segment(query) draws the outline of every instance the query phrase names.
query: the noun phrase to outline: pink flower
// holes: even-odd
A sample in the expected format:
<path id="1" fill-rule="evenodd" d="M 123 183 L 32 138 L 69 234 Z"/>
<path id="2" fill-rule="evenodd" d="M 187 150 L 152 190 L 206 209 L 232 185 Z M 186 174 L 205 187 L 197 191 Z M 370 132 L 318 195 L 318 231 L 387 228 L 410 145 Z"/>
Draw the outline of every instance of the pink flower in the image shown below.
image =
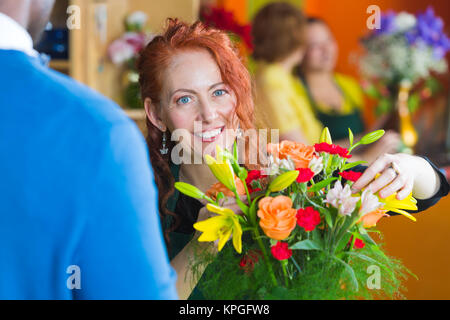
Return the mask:
<path id="1" fill-rule="evenodd" d="M 121 38 L 116 40 L 109 46 L 108 51 L 109 56 L 112 62 L 117 65 L 121 64 L 134 57 L 135 53 L 135 48 L 130 44 L 123 39 Z"/>

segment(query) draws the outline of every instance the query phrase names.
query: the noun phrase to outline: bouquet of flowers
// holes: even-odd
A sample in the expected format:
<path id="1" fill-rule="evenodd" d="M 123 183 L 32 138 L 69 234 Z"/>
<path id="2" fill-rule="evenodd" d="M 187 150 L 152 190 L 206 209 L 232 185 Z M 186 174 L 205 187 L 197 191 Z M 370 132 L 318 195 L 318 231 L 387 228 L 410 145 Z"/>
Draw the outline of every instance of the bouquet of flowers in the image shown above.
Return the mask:
<path id="1" fill-rule="evenodd" d="M 145 32 L 145 25 L 147 21 L 147 16 L 144 12 L 136 11 L 131 14 L 126 18 L 125 25 L 126 32 L 122 36 L 111 43 L 108 48 L 108 54 L 112 62 L 118 66 L 125 66 L 126 70 L 123 79 L 123 83 L 125 88 L 124 93 L 124 101 L 127 107 L 132 108 L 142 108 L 143 106 L 141 99 L 140 99 L 139 78 L 135 65 L 139 52 L 153 39 L 154 35 L 150 33 Z"/>
<path id="2" fill-rule="evenodd" d="M 366 189 L 352 195 L 351 186 L 362 173 L 350 170 L 363 162 L 347 162 L 354 147 L 374 142 L 384 134 L 383 129 L 366 135 L 359 142 L 353 143 L 353 133 L 349 130 L 350 146 L 348 150 L 332 143 L 329 132 L 326 127 L 319 143 L 311 146 L 289 141 L 268 145 L 270 164 L 268 171 L 247 170 L 238 164 L 236 143 L 232 152 L 216 147 L 216 158 L 206 155 L 205 160 L 218 182 L 206 193 L 187 183 L 178 182 L 174 185 L 179 191 L 191 197 L 208 201 L 206 208 L 217 215 L 194 224 L 195 229 L 202 232 L 197 241 L 218 241 L 218 256 L 204 251 L 197 252 L 192 263 L 193 272 L 208 265 L 198 286 L 207 299 L 344 299 L 385 297 L 398 297 L 402 279 L 408 271 L 398 261 L 387 256 L 369 234 L 377 231 L 373 229 L 379 219 L 391 212 L 396 212 L 414 221 L 416 219 L 404 210 L 417 210 L 416 201 L 411 194 L 404 200 L 396 200 L 396 193 L 384 199 Z M 240 209 L 240 215 L 219 204 L 226 196 L 234 197 Z"/>
<path id="3" fill-rule="evenodd" d="M 433 73 L 440 74 L 446 73 L 448 68 L 445 58 L 446 53 L 450 48 L 450 41 L 444 32 L 442 19 L 435 16 L 433 9 L 429 7 L 426 12 L 413 15 L 406 12 L 395 13 L 391 10 L 382 15 L 380 28 L 375 30 L 361 41 L 367 52 L 360 61 L 360 68 L 363 75 L 366 79 L 363 84 L 364 91 L 379 102 L 376 110 L 378 114 L 388 113 L 394 110 L 399 87 L 403 85 L 412 91 L 406 102 L 410 112 L 416 111 L 420 104 L 421 100 L 427 99 L 440 89 L 440 84 L 437 79 L 432 76 Z"/>

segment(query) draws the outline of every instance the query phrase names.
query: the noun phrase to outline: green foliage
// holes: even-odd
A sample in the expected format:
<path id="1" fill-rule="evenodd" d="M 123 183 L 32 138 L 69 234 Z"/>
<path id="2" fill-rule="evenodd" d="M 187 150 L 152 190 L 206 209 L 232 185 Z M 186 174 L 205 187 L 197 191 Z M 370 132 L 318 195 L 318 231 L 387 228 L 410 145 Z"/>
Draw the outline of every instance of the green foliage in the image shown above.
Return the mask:
<path id="1" fill-rule="evenodd" d="M 397 260 L 386 256 L 381 249 L 374 250 L 369 245 L 362 249 L 358 249 L 353 254 L 345 255 L 338 261 L 322 251 L 315 250 L 311 251 L 294 250 L 294 255 L 290 260 L 295 259 L 301 271 L 294 267 L 294 263 L 289 263 L 288 273 L 291 279 L 288 287 L 273 286 L 261 257 L 255 265 L 253 271 L 245 272 L 239 265 L 243 255 L 237 254 L 231 245 L 227 244 L 217 257 L 204 252 L 197 252 L 196 261 L 193 270 L 203 270 L 204 266 L 208 265 L 198 284 L 198 288 L 206 299 L 221 299 L 226 300 L 249 299 L 261 300 L 268 299 L 298 300 L 296 299 L 315 300 L 360 299 L 396 299 L 403 298 L 401 282 L 411 273 Z M 370 289 L 367 284 L 368 278 L 372 275 L 368 271 L 368 267 L 374 265 L 378 266 L 380 270 L 380 289 Z M 281 263 L 273 263 L 273 266 L 278 266 L 274 271 L 279 283 L 283 283 Z M 244 249 L 244 254 L 251 249 L 257 249 L 257 245 L 247 246 L 253 241 L 243 241 Z M 272 257 L 272 262 L 277 262 Z"/>

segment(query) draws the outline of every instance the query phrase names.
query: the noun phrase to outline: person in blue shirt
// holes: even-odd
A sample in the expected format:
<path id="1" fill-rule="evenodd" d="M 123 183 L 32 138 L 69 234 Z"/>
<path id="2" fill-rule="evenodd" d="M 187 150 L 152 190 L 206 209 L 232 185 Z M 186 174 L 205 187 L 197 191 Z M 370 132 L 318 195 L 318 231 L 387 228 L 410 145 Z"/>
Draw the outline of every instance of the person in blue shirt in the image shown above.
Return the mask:
<path id="1" fill-rule="evenodd" d="M 0 8 L 0 299 L 177 299 L 175 272 L 170 265 L 163 240 L 157 207 L 157 196 L 145 141 L 136 126 L 117 105 L 90 89 L 42 65 L 37 54 L 33 49 L 33 39 L 37 39 L 48 19 L 54 0 L 1 0 Z"/>

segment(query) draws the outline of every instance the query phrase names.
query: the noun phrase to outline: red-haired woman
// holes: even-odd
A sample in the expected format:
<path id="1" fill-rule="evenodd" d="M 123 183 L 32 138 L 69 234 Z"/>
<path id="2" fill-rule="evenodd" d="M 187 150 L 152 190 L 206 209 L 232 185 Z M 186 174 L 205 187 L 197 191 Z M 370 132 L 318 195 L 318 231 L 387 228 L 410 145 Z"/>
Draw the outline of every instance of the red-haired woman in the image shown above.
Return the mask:
<path id="1" fill-rule="evenodd" d="M 159 192 L 159 208 L 172 265 L 178 274 L 177 288 L 181 300 L 189 297 L 196 282 L 189 267 L 193 254 L 195 231 L 192 226 L 198 220 L 204 219 L 209 215 L 201 202 L 174 192 L 174 181 L 181 181 L 193 184 L 203 191 L 207 191 L 216 180 L 205 163 L 193 163 L 193 158 L 201 159 L 206 154 L 213 155 L 217 144 L 230 150 L 235 140 L 240 139 L 239 130 L 253 129 L 253 108 L 251 82 L 248 72 L 226 34 L 218 30 L 206 28 L 200 21 L 190 25 L 170 18 L 164 33 L 152 40 L 142 52 L 138 64 L 142 97 L 148 118 L 148 145 L 156 182 Z M 412 190 L 415 197 L 428 200 L 419 201 L 419 208 L 423 209 L 431 205 L 448 192 L 449 187 L 442 174 L 435 170 L 424 158 L 405 155 L 386 155 L 376 160 L 353 186 L 361 189 L 370 183 L 374 192 L 381 189 L 381 196 L 387 196 L 397 191 L 400 198 L 405 198 Z M 202 243 L 204 250 L 217 251 L 213 245 Z M 183 135 L 182 141 L 175 146 L 172 140 L 177 139 Z M 371 183 L 376 173 L 381 173 L 380 178 Z M 257 152 L 247 147 L 246 153 Z M 183 154 L 180 161 L 179 152 L 182 148 Z M 237 208 L 232 202 L 230 207 Z"/>

